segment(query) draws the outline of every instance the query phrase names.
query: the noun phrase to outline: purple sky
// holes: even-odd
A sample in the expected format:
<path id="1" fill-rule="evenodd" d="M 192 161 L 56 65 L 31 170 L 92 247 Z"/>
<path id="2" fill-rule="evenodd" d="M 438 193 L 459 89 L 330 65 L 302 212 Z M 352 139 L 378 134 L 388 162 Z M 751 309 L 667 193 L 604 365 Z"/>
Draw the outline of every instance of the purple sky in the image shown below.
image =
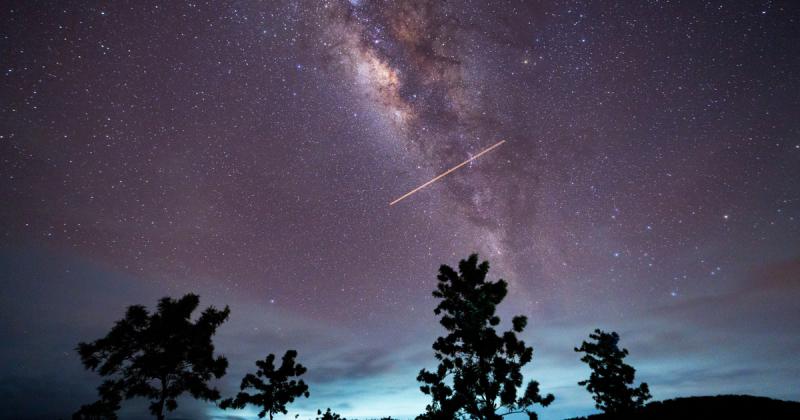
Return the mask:
<path id="1" fill-rule="evenodd" d="M 0 405 L 15 418 L 64 418 L 93 397 L 99 377 L 82 369 L 74 345 L 100 337 L 130 304 L 154 305 L 159 296 L 199 292 L 202 304 L 230 305 L 233 314 L 214 340 L 232 364 L 219 386 L 227 396 L 256 359 L 294 347 L 308 370 L 312 396 L 289 411 L 303 416 L 329 406 L 349 417 L 417 415 L 428 400 L 417 390 L 416 371 L 435 362 L 430 345 L 441 331 L 432 312 L 436 269 L 478 251 L 511 286 L 501 315 L 525 314 L 531 319 L 524 337 L 536 350 L 527 374 L 557 399 L 551 408 L 537 410 L 545 420 L 593 412 L 591 397 L 576 384 L 589 373 L 572 349 L 596 327 L 618 331 L 641 380 L 648 382 L 655 398 L 741 392 L 797 400 L 800 387 L 800 184 L 800 5 L 786 1 L 699 2 L 465 1 L 272 1 L 262 2 L 7 2 L 0 6 L 0 357 Z M 390 208 L 387 203 L 501 139 L 504 145 Z M 182 400 L 173 418 L 224 418 L 211 405 Z M 142 401 L 126 404 L 123 418 L 141 418 Z"/>

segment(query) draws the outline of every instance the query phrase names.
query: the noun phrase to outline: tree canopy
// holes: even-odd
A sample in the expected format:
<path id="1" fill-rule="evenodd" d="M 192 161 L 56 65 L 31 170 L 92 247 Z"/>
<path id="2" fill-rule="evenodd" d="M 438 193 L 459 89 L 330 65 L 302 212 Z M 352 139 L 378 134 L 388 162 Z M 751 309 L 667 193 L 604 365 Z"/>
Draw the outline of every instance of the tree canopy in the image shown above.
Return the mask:
<path id="1" fill-rule="evenodd" d="M 106 336 L 90 343 L 80 343 L 77 349 L 83 364 L 89 370 L 96 371 L 107 379 L 98 387 L 99 401 L 83 406 L 73 418 L 114 418 L 122 400 L 137 397 L 150 398 L 150 412 L 159 419 L 164 419 L 165 411 L 174 411 L 177 407 L 177 398 L 187 392 L 195 398 L 214 401 L 220 398 L 219 391 L 207 383 L 213 378 L 220 378 L 225 374 L 228 364 L 226 357 L 215 356 L 212 338 L 219 326 L 226 321 L 229 315 L 228 306 L 221 310 L 209 307 L 203 311 L 195 322 L 190 318 L 199 305 L 199 295 L 188 294 L 179 299 L 164 297 L 159 302 L 156 311 L 152 314 L 142 305 L 128 306 L 124 319 L 118 320 Z"/>
<path id="2" fill-rule="evenodd" d="M 241 391 L 236 396 L 222 401 L 220 407 L 224 409 L 231 408 L 242 409 L 248 404 L 254 405 L 262 409 L 258 414 L 259 418 L 269 415 L 270 420 L 278 413 L 287 414 L 286 406 L 300 396 L 309 397 L 308 385 L 301 379 L 296 379 L 305 373 L 307 369 L 300 364 L 294 363 L 298 352 L 294 350 L 288 350 L 283 357 L 280 367 L 276 369 L 274 365 L 275 355 L 270 353 L 265 359 L 255 362 L 258 369 L 255 375 L 248 373 L 242 380 L 240 387 Z M 245 391 L 249 389 L 253 389 L 259 392 L 251 394 Z"/>
<path id="3" fill-rule="evenodd" d="M 325 412 L 320 411 L 319 409 L 317 413 L 319 417 L 316 418 L 316 420 L 347 420 L 347 419 L 334 412 L 333 413 L 329 407 Z"/>
<path id="4" fill-rule="evenodd" d="M 550 394 L 543 397 L 539 392 L 539 384 L 535 381 L 529 381 L 522 395 L 518 395 L 518 389 L 523 383 L 521 368 L 533 359 L 533 349 L 517 338 L 517 333 L 522 333 L 528 321 L 525 316 L 515 316 L 512 320 L 512 329 L 499 335 L 496 328 L 502 321 L 495 313 L 497 307 L 507 294 L 507 283 L 501 279 L 495 282 L 485 281 L 490 265 L 485 261 L 479 264 L 477 254 L 473 254 L 468 259 L 460 261 L 457 272 L 447 265 L 442 265 L 439 271 L 437 288 L 432 295 L 440 301 L 433 313 L 441 315 L 440 324 L 449 332 L 446 336 L 438 338 L 432 346 L 439 364 L 435 371 L 421 370 L 417 379 L 424 384 L 420 388 L 422 392 L 431 396 L 433 400 L 418 419 L 455 419 L 462 418 L 495 420 L 514 413 L 525 413 L 533 420 L 537 416 L 531 408 L 534 404 L 549 405 L 555 398 Z"/>
<path id="5" fill-rule="evenodd" d="M 645 401 L 651 398 L 648 385 L 644 382 L 637 387 L 628 386 L 634 383 L 635 369 L 622 360 L 628 355 L 628 349 L 619 349 L 618 344 L 620 337 L 615 331 L 610 333 L 597 329 L 589 336 L 592 341 L 588 342 L 584 341 L 580 348 L 574 348 L 576 352 L 585 353 L 580 361 L 586 362 L 592 371 L 589 379 L 578 382 L 579 385 L 584 386 L 592 394 L 597 408 L 607 413 L 621 413 L 642 407 Z"/>

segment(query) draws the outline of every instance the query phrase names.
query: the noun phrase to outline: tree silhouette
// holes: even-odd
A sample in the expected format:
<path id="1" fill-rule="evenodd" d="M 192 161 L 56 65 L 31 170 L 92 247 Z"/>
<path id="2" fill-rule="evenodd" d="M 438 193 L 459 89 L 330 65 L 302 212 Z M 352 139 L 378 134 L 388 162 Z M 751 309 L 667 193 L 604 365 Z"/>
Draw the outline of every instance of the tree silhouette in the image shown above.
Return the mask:
<path id="1" fill-rule="evenodd" d="M 581 360 L 589 365 L 592 372 L 589 379 L 577 383 L 584 387 L 592 394 L 597 408 L 607 413 L 621 413 L 642 407 L 645 401 L 651 398 L 647 383 L 642 383 L 637 387 L 629 387 L 634 381 L 635 369 L 622 360 L 629 354 L 627 349 L 619 349 L 618 344 L 620 337 L 616 332 L 608 333 L 596 328 L 594 332 L 589 337 L 593 342 L 583 342 L 580 348 L 575 348 L 575 351 L 585 353 Z"/>
<path id="2" fill-rule="evenodd" d="M 318 416 L 320 416 L 315 419 L 318 420 L 348 420 L 345 418 L 340 416 L 339 414 L 332 412 L 330 408 L 328 408 L 324 413 L 320 410 L 318 410 Z"/>
<path id="3" fill-rule="evenodd" d="M 485 281 L 490 265 L 485 261 L 479 265 L 477 253 L 459 262 L 459 274 L 447 265 L 440 266 L 437 288 L 432 295 L 441 300 L 433 313 L 441 316 L 440 323 L 449 333 L 444 337 L 439 337 L 432 346 L 439 364 L 435 371 L 421 370 L 417 378 L 423 384 L 420 388 L 423 393 L 431 395 L 432 402 L 418 419 L 452 419 L 465 418 L 495 420 L 514 413 L 526 413 L 532 420 L 537 416 L 530 408 L 533 404 L 549 405 L 554 399 L 553 395 L 540 396 L 538 383 L 534 380 L 529 382 L 522 396 L 518 397 L 517 390 L 524 383 L 520 368 L 532 360 L 533 349 L 517 338 L 516 334 L 524 330 L 527 320 L 523 315 L 512 318 L 512 329 L 499 336 L 495 329 L 501 319 L 495 315 L 496 307 L 507 295 L 507 283 L 501 279 L 496 282 Z"/>
<path id="4" fill-rule="evenodd" d="M 155 313 L 150 314 L 144 306 L 136 305 L 128 307 L 124 318 L 118 321 L 107 335 L 91 343 L 80 343 L 77 348 L 84 366 L 108 378 L 98 389 L 100 401 L 84 406 L 75 414 L 73 418 L 115 418 L 121 400 L 139 397 L 151 399 L 150 412 L 160 420 L 165 418 L 165 409 L 172 412 L 177 406 L 176 398 L 186 392 L 199 399 L 208 400 L 218 400 L 219 391 L 209 387 L 207 383 L 212 377 L 219 378 L 225 374 L 228 363 L 224 357 L 215 357 L 212 338 L 218 327 L 229 317 L 229 309 L 218 310 L 213 307 L 205 309 L 195 323 L 189 318 L 199 305 L 199 296 L 188 294 L 177 300 L 167 297 L 160 299 Z"/>
<path id="5" fill-rule="evenodd" d="M 100 400 L 88 405 L 84 405 L 72 416 L 73 420 L 117 420 L 118 416 L 116 414 L 120 407 L 121 399 L 120 392 L 118 389 L 118 384 L 112 380 L 108 380 L 103 382 L 98 388 L 98 392 L 100 396 Z"/>
<path id="6" fill-rule="evenodd" d="M 293 402 L 296 398 L 302 396 L 309 398 L 308 387 L 304 381 L 294 379 L 304 374 L 307 370 L 303 365 L 294 363 L 298 351 L 290 350 L 283 356 L 281 366 L 276 370 L 274 365 L 275 355 L 269 354 L 265 359 L 255 362 L 258 369 L 255 375 L 248 373 L 242 380 L 240 387 L 241 391 L 236 396 L 222 401 L 220 407 L 224 409 L 231 408 L 241 409 L 250 403 L 263 409 L 257 414 L 261 419 L 268 413 L 271 420 L 276 413 L 287 414 L 286 405 Z M 244 391 L 250 387 L 260 392 L 253 394 Z M 266 378 L 266 383 L 260 378 Z"/>

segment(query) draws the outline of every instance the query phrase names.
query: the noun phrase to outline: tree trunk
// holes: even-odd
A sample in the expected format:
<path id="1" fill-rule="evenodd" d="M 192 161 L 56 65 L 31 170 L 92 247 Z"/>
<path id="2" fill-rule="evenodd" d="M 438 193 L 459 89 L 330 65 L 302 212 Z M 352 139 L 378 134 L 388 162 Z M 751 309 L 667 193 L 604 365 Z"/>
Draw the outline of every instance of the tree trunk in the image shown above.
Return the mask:
<path id="1" fill-rule="evenodd" d="M 165 420 L 164 408 L 167 395 L 167 387 L 168 385 L 165 377 L 161 379 L 162 387 L 161 394 L 156 415 L 157 415 L 157 420 Z"/>
<path id="2" fill-rule="evenodd" d="M 159 402 L 158 409 L 157 414 L 156 412 L 157 418 L 159 420 L 165 420 L 165 416 L 163 412 L 165 403 L 165 398 L 162 396 Z"/>

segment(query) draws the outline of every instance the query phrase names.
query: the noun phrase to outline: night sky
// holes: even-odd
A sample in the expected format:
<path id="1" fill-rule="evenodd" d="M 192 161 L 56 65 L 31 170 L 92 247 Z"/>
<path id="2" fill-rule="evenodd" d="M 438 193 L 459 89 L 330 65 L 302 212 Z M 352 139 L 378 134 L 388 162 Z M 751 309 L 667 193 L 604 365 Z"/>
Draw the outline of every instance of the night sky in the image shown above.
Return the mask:
<path id="1" fill-rule="evenodd" d="M 348 417 L 419 415 L 428 400 L 417 388 L 416 372 L 435 363 L 430 345 L 442 332 L 432 311 L 436 270 L 476 252 L 492 264 L 491 278 L 506 278 L 511 292 L 499 310 L 506 321 L 516 313 L 531 318 L 523 337 L 536 351 L 524 373 L 557 397 L 552 407 L 536 410 L 546 420 L 594 412 L 590 395 L 576 383 L 590 373 L 573 350 L 595 327 L 619 332 L 640 380 L 648 382 L 655 399 L 725 393 L 743 393 L 800 400 L 800 51 L 800 4 L 794 1 L 468 1 L 267 1 L 2 2 L 0 15 L 0 411 L 10 418 L 58 418 L 95 399 L 99 376 L 83 370 L 74 346 L 101 337 L 132 303 L 153 306 L 160 296 L 199 292 L 202 305 L 231 306 L 232 315 L 214 341 L 232 365 L 218 384 L 224 395 L 231 395 L 256 359 L 294 347 L 308 370 L 311 398 L 295 403 L 290 415 L 330 407 Z M 394 206 L 387 203 L 500 140 L 507 143 Z M 214 405 L 184 399 L 172 418 L 223 418 Z M 145 401 L 123 404 L 123 418 L 146 418 Z"/>

